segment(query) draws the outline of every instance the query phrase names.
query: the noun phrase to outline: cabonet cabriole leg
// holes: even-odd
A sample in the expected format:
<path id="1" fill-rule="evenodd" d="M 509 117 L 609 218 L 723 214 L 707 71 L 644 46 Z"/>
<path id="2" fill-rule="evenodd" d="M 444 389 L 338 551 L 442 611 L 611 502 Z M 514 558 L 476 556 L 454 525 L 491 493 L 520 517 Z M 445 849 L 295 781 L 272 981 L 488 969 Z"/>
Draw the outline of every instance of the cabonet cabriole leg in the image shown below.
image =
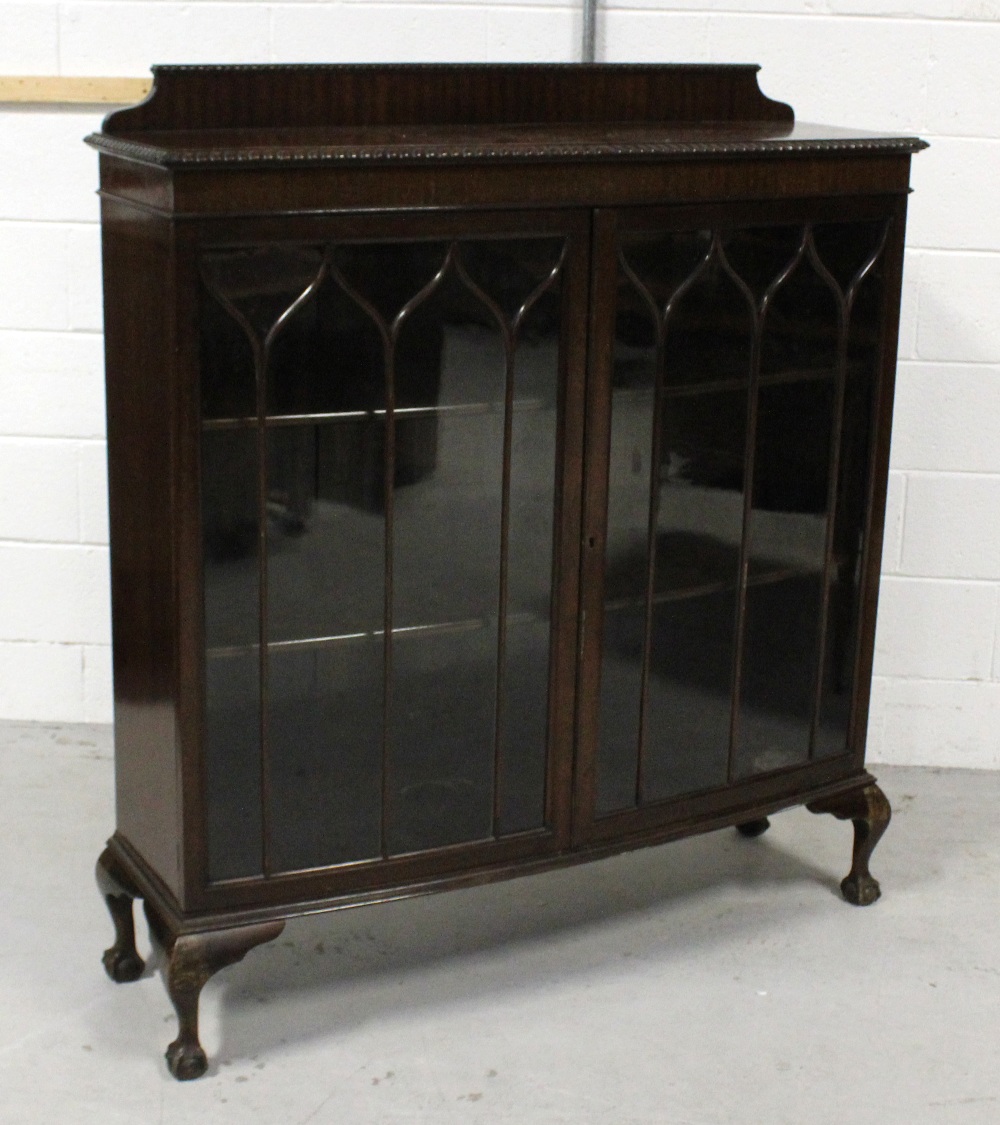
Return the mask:
<path id="1" fill-rule="evenodd" d="M 166 1058 L 170 1072 L 178 1081 L 199 1078 L 207 1070 L 207 1059 L 198 1037 L 198 1007 L 201 990 L 210 978 L 222 968 L 242 960 L 251 949 L 276 938 L 284 928 L 284 920 L 200 933 L 173 935 L 164 932 L 163 925 L 149 911 L 151 929 L 167 953 L 166 976 L 167 990 L 177 1014 L 179 1028 L 177 1038 L 167 1047 Z"/>
<path id="2" fill-rule="evenodd" d="M 844 896 L 852 904 L 862 906 L 871 904 L 879 898 L 881 893 L 879 885 L 869 872 L 869 863 L 873 850 L 888 826 L 891 816 L 891 809 L 888 799 L 874 782 L 863 787 L 808 803 L 807 808 L 814 813 L 828 813 L 839 819 L 851 819 L 854 825 L 854 840 L 852 869 L 840 885 Z"/>
<path id="3" fill-rule="evenodd" d="M 138 980 L 146 966 L 136 950 L 133 911 L 133 901 L 141 896 L 110 849 L 105 849 L 97 861 L 95 874 L 98 887 L 105 900 L 112 918 L 115 930 L 115 943 L 104 952 L 102 960 L 108 976 L 116 982 L 121 983 Z"/>
<path id="4" fill-rule="evenodd" d="M 757 837 L 763 834 L 770 826 L 769 818 L 763 817 L 755 820 L 742 823 L 737 825 L 737 829 L 742 836 L 749 838 Z"/>

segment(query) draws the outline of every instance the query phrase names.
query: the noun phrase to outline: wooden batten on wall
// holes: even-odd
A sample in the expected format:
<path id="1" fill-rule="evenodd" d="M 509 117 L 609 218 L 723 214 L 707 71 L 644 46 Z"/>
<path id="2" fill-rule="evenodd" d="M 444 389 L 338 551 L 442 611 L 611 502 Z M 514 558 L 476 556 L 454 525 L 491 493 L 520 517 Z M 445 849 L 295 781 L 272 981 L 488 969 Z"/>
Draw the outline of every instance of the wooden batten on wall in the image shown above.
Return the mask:
<path id="1" fill-rule="evenodd" d="M 148 93 L 152 85 L 152 78 L 102 77 L 0 76 L 0 104 L 73 104 L 94 105 L 105 104 L 126 105 L 141 101 Z"/>

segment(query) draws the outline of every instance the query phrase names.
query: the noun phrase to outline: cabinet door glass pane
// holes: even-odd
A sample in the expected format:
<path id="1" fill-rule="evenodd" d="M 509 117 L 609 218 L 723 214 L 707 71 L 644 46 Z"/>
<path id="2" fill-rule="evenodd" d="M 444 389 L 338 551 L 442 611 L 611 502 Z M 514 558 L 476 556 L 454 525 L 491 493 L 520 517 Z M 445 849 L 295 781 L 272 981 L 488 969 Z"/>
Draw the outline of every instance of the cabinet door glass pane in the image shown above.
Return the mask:
<path id="1" fill-rule="evenodd" d="M 643 295 L 643 282 L 635 283 L 619 267 L 611 389 L 611 409 L 600 702 L 597 807 L 602 812 L 629 806 L 635 802 L 641 705 L 646 612 L 649 500 L 655 389 L 658 361 L 656 312 L 649 309 Z M 643 262 L 660 260 L 655 244 L 642 255 Z"/>
<path id="2" fill-rule="evenodd" d="M 361 637 L 320 647 L 270 648 L 268 663 L 268 737 L 269 741 L 272 860 L 275 870 L 290 870 L 378 857 L 381 851 L 380 776 L 382 755 L 383 657 L 381 638 Z"/>
<path id="3" fill-rule="evenodd" d="M 557 287 L 540 297 L 523 320 L 514 359 L 507 542 L 507 606 L 501 694 L 498 815 L 501 832 L 535 829 L 544 823 L 546 755 L 548 730 L 551 595 L 552 585 L 558 412 L 560 305 Z M 505 290 L 511 303 L 524 300 L 524 284 Z M 542 269 L 554 260 L 558 247 L 543 247 Z"/>
<path id="4" fill-rule="evenodd" d="M 880 338 L 884 285 L 883 262 L 880 252 L 886 233 L 886 224 L 880 223 L 822 223 L 815 228 L 815 241 L 820 257 L 844 291 L 852 294 L 848 327 L 836 492 L 831 540 L 832 556 L 828 573 L 828 602 L 820 708 L 816 732 L 815 755 L 823 757 L 847 752 L 858 642 L 859 586 L 871 474 L 871 424 L 880 360 Z"/>
<path id="5" fill-rule="evenodd" d="M 831 447 L 834 423 L 839 310 L 836 293 L 805 253 L 788 258 L 797 264 L 774 291 L 763 318 L 753 464 L 754 479 L 748 541 L 751 575 L 746 595 L 735 770 L 741 775 L 805 763 L 810 756 L 819 654 Z M 745 236 L 760 245 L 765 232 L 751 231 Z"/>
<path id="6" fill-rule="evenodd" d="M 383 347 L 375 325 L 346 293 L 327 276 L 274 339 L 267 362 L 267 711 L 268 785 L 271 868 L 281 871 L 373 858 L 381 853 L 381 772 L 383 737 L 384 503 L 385 404 Z"/>
<path id="7" fill-rule="evenodd" d="M 755 572 L 747 588 L 741 685 L 738 756 L 738 772 L 754 772 L 802 762 L 809 758 L 816 685 L 822 585 L 826 535 L 827 478 L 834 397 L 832 377 L 812 383 L 760 388 L 757 424 L 757 454 L 749 550 Z"/>
<path id="8" fill-rule="evenodd" d="M 598 815 L 725 784 L 736 778 L 805 763 L 817 756 L 846 753 L 857 646 L 858 583 L 867 512 L 869 423 L 879 356 L 881 252 L 886 226 L 881 222 L 774 226 L 620 235 L 612 388 L 596 805 Z"/>
<path id="9" fill-rule="evenodd" d="M 393 639 L 393 673 L 390 718 L 391 755 L 389 765 L 388 850 L 392 855 L 490 837 L 492 823 L 497 633 L 495 622 L 467 629 L 417 634 L 395 633 Z"/>
<path id="10" fill-rule="evenodd" d="M 602 705 L 613 709 L 602 718 L 597 810 L 603 812 L 725 782 L 728 757 L 735 613 L 743 503 L 743 477 L 752 320 L 745 298 L 713 250 L 710 232 L 628 237 L 620 260 L 613 385 L 608 547 L 606 561 Z M 620 385 L 639 382 L 639 394 L 620 391 Z M 630 527 L 627 550 L 621 532 Z"/>
<path id="11" fill-rule="evenodd" d="M 261 872 L 262 818 L 261 814 L 260 689 L 259 659 L 255 647 L 246 651 L 209 654 L 205 674 L 205 768 L 207 803 L 208 866 L 212 879 L 224 879 L 255 875 Z"/>
<path id="12" fill-rule="evenodd" d="M 223 844 L 209 850 L 211 878 L 316 867 L 495 837 L 544 826 L 561 348 L 561 238 L 296 246 L 206 253 L 202 316 L 206 637 L 209 663 L 224 656 L 244 670 L 223 696 L 212 674 L 207 680 L 206 754 L 210 762 L 209 820 Z M 227 778 L 233 769 L 255 801 L 255 815 L 232 827 Z M 255 738 L 224 736 L 217 720 L 241 705 Z M 221 858 L 238 838 L 246 858 L 241 867 Z M 219 557 L 238 555 L 219 570 L 210 545 Z"/>
<path id="13" fill-rule="evenodd" d="M 731 695 L 743 498 L 742 485 L 747 403 L 747 389 L 710 392 L 707 383 L 700 394 L 665 398 L 658 508 L 643 789 L 645 800 L 725 783 L 731 722 Z M 746 341 L 743 348 L 734 348 L 733 359 L 747 359 Z M 682 321 L 677 324 L 676 337 L 683 335 Z"/>
<path id="14" fill-rule="evenodd" d="M 208 804 L 207 838 L 210 870 L 215 878 L 233 878 L 260 872 L 262 823 L 260 808 L 261 760 L 260 733 L 259 612 L 259 530 L 256 493 L 257 440 L 254 431 L 244 429 L 204 432 L 202 440 L 202 544 L 206 657 L 204 750 Z"/>
<path id="15" fill-rule="evenodd" d="M 384 419 L 348 420 L 311 425 L 276 426 L 268 430 L 268 573 L 267 577 L 268 641 L 275 642 L 346 635 L 381 629 L 384 609 L 384 573 L 380 564 L 384 551 L 384 513 L 380 494 Z"/>
<path id="16" fill-rule="evenodd" d="M 506 357 L 500 328 L 490 311 L 452 271 L 441 284 L 413 313 L 400 331 L 394 355 L 397 410 L 404 413 L 396 419 L 395 469 L 392 516 L 393 584 L 389 843 L 392 853 L 488 837 L 492 826 L 498 595 L 500 563 Z"/>
<path id="17" fill-rule="evenodd" d="M 658 450 L 649 670 L 640 799 L 653 800 L 725 783 L 727 771 L 743 495 L 752 321 L 746 298 L 715 254 L 673 302 L 665 320 L 663 373 Z"/>

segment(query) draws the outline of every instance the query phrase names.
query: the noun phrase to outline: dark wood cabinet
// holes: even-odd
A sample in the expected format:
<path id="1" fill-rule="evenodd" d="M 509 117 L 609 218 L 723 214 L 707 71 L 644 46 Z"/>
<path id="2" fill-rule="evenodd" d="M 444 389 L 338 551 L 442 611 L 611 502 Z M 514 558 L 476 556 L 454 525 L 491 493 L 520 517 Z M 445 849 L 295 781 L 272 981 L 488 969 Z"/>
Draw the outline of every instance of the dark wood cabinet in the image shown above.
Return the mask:
<path id="1" fill-rule="evenodd" d="M 855 822 L 855 852 L 844 895 L 863 905 L 879 895 L 866 863 L 890 815 L 863 762 L 883 521 L 909 158 L 922 142 L 793 124 L 792 110 L 759 94 L 754 66 L 279 66 L 159 68 L 149 100 L 112 116 L 90 141 L 101 153 L 115 681 L 117 829 L 97 867 L 117 931 L 104 963 L 116 981 L 138 977 L 131 900 L 143 897 L 181 1026 L 167 1059 L 179 1079 L 203 1073 L 196 1004 L 204 981 L 300 914 L 505 877 L 729 825 L 757 835 L 771 812 L 799 803 Z"/>

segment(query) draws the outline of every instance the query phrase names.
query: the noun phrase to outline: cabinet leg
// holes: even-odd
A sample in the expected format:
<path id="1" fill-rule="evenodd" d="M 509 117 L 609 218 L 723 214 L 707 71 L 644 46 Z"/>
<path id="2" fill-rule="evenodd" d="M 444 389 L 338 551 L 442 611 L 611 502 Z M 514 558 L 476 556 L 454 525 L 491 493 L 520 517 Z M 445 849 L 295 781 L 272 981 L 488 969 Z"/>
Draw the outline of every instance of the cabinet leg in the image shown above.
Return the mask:
<path id="1" fill-rule="evenodd" d="M 891 808 L 888 800 L 877 784 L 871 783 L 864 787 L 809 803 L 806 808 L 815 813 L 828 813 L 839 819 L 851 819 L 855 825 L 852 870 L 840 885 L 847 902 L 861 906 L 869 905 L 877 900 L 881 893 L 879 885 L 869 872 L 869 863 L 873 850 L 888 826 L 891 816 Z"/>
<path id="2" fill-rule="evenodd" d="M 178 1016 L 178 1036 L 167 1048 L 166 1057 L 170 1072 L 178 1081 L 199 1078 L 207 1070 L 207 1059 L 198 1037 L 198 1007 L 201 990 L 207 981 L 222 968 L 242 960 L 253 947 L 275 939 L 284 928 L 284 920 L 202 933 L 167 936 L 164 943 L 167 953 L 167 990 Z"/>
<path id="3" fill-rule="evenodd" d="M 133 902 L 140 895 L 109 848 L 105 849 L 97 861 L 95 875 L 98 887 L 108 907 L 115 928 L 115 940 L 113 945 L 104 952 L 102 962 L 109 977 L 118 984 L 138 980 L 146 967 L 136 949 L 133 910 Z"/>
<path id="4" fill-rule="evenodd" d="M 750 821 L 737 825 L 737 829 L 740 834 L 747 838 L 754 838 L 763 834 L 770 826 L 770 821 L 766 816 L 758 819 Z"/>

